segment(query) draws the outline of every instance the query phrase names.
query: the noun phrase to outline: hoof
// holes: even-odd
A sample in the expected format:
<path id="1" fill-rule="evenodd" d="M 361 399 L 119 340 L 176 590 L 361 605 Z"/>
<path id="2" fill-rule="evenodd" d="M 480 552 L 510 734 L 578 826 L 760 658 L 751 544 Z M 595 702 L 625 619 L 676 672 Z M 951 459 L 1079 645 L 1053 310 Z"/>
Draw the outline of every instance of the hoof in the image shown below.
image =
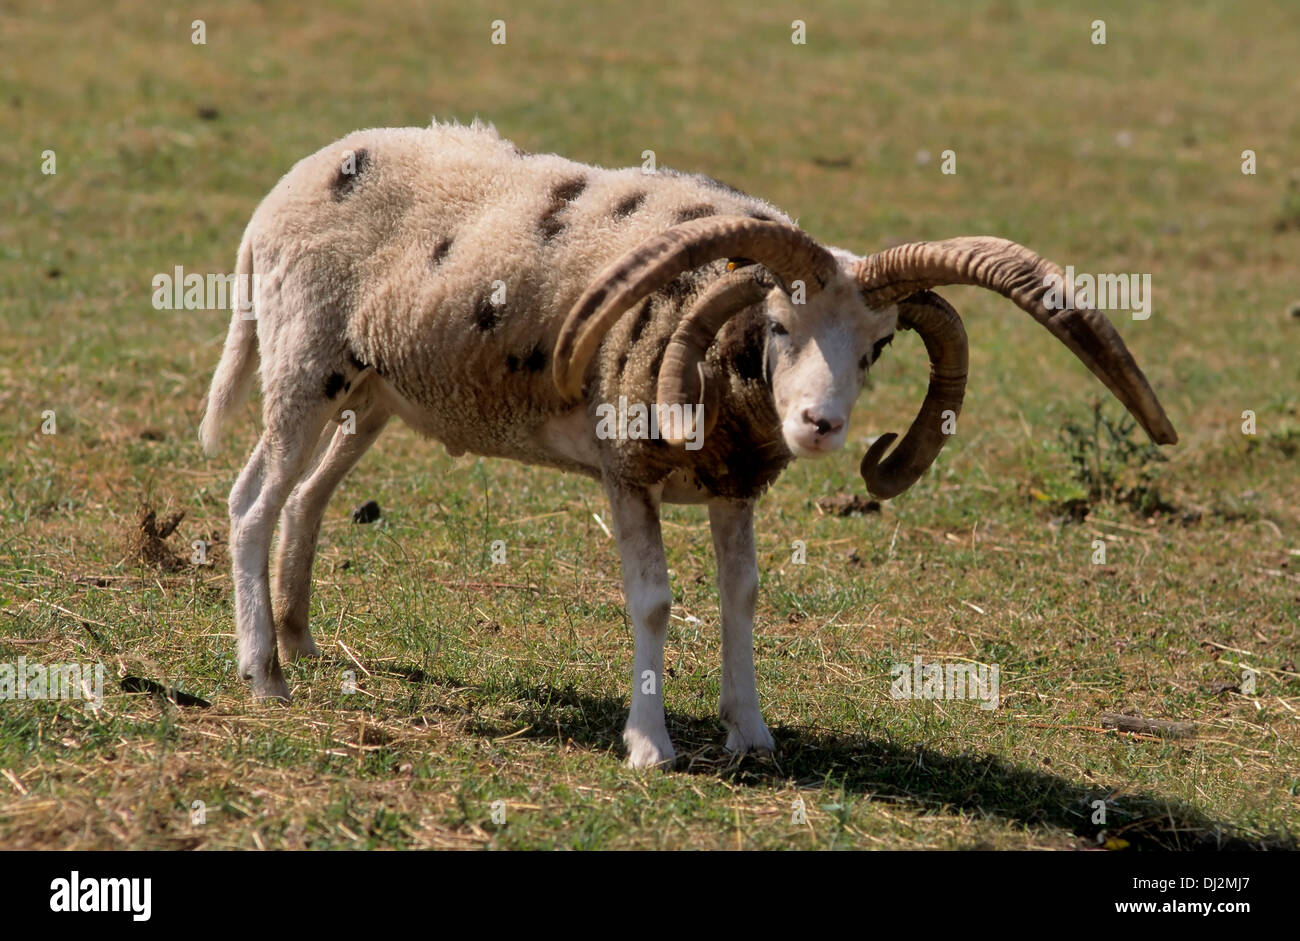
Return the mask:
<path id="1" fill-rule="evenodd" d="M 739 754 L 770 755 L 775 752 L 774 738 L 759 714 L 755 713 L 751 716 L 741 721 L 727 723 L 728 734 L 725 746 L 727 751 Z"/>
<path id="2" fill-rule="evenodd" d="M 273 663 L 269 670 L 245 676 L 250 682 L 254 699 L 258 701 L 282 701 L 286 703 L 290 701 L 290 690 L 277 661 Z"/>
<path id="3" fill-rule="evenodd" d="M 278 648 L 280 660 L 285 663 L 292 663 L 298 660 L 319 657 L 321 652 L 310 635 L 305 633 L 297 636 L 282 636 L 278 638 Z"/>
<path id="4" fill-rule="evenodd" d="M 626 763 L 627 767 L 634 769 L 652 768 L 657 767 L 670 768 L 675 762 L 677 756 L 665 729 L 657 735 L 649 734 L 641 730 L 627 729 L 624 733 L 624 742 L 628 752 Z"/>

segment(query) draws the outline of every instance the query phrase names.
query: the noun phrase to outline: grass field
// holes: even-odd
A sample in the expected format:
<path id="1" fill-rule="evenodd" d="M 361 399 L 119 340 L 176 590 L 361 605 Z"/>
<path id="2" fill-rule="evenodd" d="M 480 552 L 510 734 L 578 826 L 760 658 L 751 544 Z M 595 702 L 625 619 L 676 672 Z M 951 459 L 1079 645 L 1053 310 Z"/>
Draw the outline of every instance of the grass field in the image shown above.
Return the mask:
<path id="1" fill-rule="evenodd" d="M 1300 314 L 1299 8 L 1275 3 L 818 2 L 596 5 L 219 2 L 161 12 L 153 2 L 0 2 L 0 514 L 0 662 L 104 662 L 105 702 L 97 716 L 78 702 L 0 701 L 0 846 L 20 848 L 1088 848 L 1124 849 L 1293 844 L 1300 827 Z M 1087 371 L 1007 301 L 969 288 L 946 290 L 971 334 L 971 382 L 960 433 L 917 487 L 863 517 L 819 512 L 818 499 L 862 490 L 855 466 L 869 436 L 904 428 L 925 390 L 925 353 L 913 337 L 895 342 L 858 406 L 847 450 L 824 462 L 794 464 L 759 507 L 758 690 L 779 754 L 736 762 L 721 749 L 717 596 L 705 512 L 669 507 L 664 522 L 676 601 L 667 654 L 669 727 L 683 760 L 675 773 L 633 773 L 620 763 L 632 644 L 614 547 L 592 514 L 608 515 L 597 484 L 544 470 L 447 454 L 397 424 L 340 489 L 324 524 L 312 612 L 322 660 L 290 669 L 291 707 L 254 704 L 236 675 L 225 497 L 259 430 L 255 402 L 219 458 L 202 456 L 195 432 L 228 312 L 154 309 L 155 273 L 231 271 L 241 232 L 258 201 L 295 161 L 353 129 L 480 116 L 522 147 L 612 166 L 636 164 L 652 148 L 660 164 L 710 174 L 786 208 L 815 237 L 865 253 L 899 240 L 991 232 L 1087 272 L 1150 272 L 1155 296 L 1149 321 L 1112 315 L 1182 434 L 1160 461 L 1104 431 L 1122 414 Z M 891 699 L 890 667 L 918 656 L 1000 665 L 1001 705 Z M 1102 714 L 1127 712 L 1197 724 L 1195 737 L 1165 738 L 1102 729 Z M 183 519 L 147 560 L 137 550 L 142 507 Z M 124 676 L 178 688 L 210 704 L 181 707 Z M 378 523 L 353 525 L 350 510 L 371 498 L 383 508 Z M 189 565 L 191 542 L 213 543 L 210 566 Z M 791 43 L 793 18 L 806 20 L 807 44 Z M 191 20 L 203 16 L 207 43 L 193 44 Z M 806 542 L 807 564 L 792 563 L 793 541 Z M 498 17 L 508 41 L 489 42 Z"/>

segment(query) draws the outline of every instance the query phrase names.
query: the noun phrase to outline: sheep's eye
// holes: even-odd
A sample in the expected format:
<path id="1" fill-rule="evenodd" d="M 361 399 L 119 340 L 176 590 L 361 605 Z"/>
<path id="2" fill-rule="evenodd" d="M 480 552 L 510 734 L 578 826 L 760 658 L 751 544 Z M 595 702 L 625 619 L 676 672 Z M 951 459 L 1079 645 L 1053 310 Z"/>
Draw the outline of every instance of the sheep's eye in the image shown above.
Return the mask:
<path id="1" fill-rule="evenodd" d="M 787 328 L 783 325 L 775 320 L 770 320 L 769 324 L 772 334 L 776 336 L 784 336 L 788 334 Z"/>
<path id="2" fill-rule="evenodd" d="M 885 347 L 892 343 L 893 333 L 875 342 L 871 356 L 870 362 L 874 362 L 882 353 Z"/>

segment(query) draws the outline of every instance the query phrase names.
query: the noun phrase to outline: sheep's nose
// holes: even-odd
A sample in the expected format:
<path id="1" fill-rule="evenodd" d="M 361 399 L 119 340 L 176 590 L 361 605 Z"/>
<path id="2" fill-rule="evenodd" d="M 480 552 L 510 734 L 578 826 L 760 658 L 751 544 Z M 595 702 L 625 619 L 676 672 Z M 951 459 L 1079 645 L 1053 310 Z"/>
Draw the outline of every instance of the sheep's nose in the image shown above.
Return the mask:
<path id="1" fill-rule="evenodd" d="M 815 426 L 818 435 L 823 436 L 839 431 L 844 425 L 843 419 L 825 417 L 814 415 L 810 409 L 805 409 L 802 414 L 803 419 L 809 424 Z"/>

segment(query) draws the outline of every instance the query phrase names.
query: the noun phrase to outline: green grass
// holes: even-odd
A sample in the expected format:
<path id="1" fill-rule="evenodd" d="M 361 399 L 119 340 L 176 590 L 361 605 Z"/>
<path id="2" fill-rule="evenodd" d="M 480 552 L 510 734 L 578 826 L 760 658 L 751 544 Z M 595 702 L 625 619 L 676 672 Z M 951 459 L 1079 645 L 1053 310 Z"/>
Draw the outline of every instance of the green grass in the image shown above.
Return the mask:
<path id="1" fill-rule="evenodd" d="M 1286 314 L 1298 298 L 1296 10 L 1264 1 L 1144 7 L 1108 2 L 844 3 L 798 5 L 629 4 L 618 11 L 582 3 L 470 5 L 215 3 L 198 12 L 132 2 L 0 6 L 0 164 L 0 661 L 106 663 L 106 706 L 96 718 L 75 703 L 0 701 L 0 844 L 6 847 L 1075 848 L 1098 845 L 1091 803 L 1106 798 L 1112 848 L 1292 843 L 1300 824 L 1300 482 L 1300 321 Z M 322 660 L 291 669 L 292 707 L 254 705 L 236 676 L 224 497 L 258 431 L 255 405 L 220 458 L 201 456 L 195 430 L 228 315 L 152 308 L 150 281 L 160 271 L 226 272 L 254 205 L 295 161 L 358 126 L 425 124 L 433 117 L 490 120 L 522 147 L 608 165 L 634 165 L 651 148 L 660 164 L 707 173 L 778 203 L 824 241 L 864 252 L 901 240 L 986 232 L 1013 238 L 1081 271 L 1151 272 L 1156 300 L 1150 321 L 1116 319 L 1183 437 L 1160 464 L 1115 452 L 1117 479 L 1156 489 L 1169 512 L 1079 476 L 1074 463 L 1101 387 L 1037 326 L 1001 299 L 966 288 L 944 291 L 967 319 L 973 373 L 960 433 L 918 487 L 863 518 L 819 514 L 817 498 L 861 489 L 855 466 L 867 436 L 902 428 L 925 389 L 921 344 L 903 338 L 878 365 L 842 455 L 792 467 L 759 507 L 758 689 L 780 753 L 735 763 L 721 749 L 717 596 L 704 512 L 670 507 L 665 526 L 676 603 L 667 653 L 669 726 L 683 759 L 676 773 L 633 773 L 620 765 L 631 643 L 613 545 L 591 515 L 607 513 L 594 483 L 508 463 L 458 458 L 396 426 L 340 489 L 323 528 L 312 613 Z M 890 699 L 890 666 L 915 656 L 1001 665 L 1001 707 Z M 215 543 L 213 565 L 168 571 L 131 560 L 126 546 L 142 504 L 185 516 L 169 544 L 181 555 L 200 537 Z M 1163 740 L 1101 731 L 1101 714 L 1128 710 L 1198 724 L 1196 738 Z M 206 709 L 119 690 L 118 674 L 144 676 L 210 700 Z M 350 509 L 371 498 L 384 508 L 379 523 L 353 526 Z M 1255 694 L 1215 690 L 1256 669 Z M 808 45 L 789 43 L 792 16 L 807 20 Z M 939 173 L 940 151 L 957 151 L 957 175 Z M 189 42 L 194 17 L 206 17 L 207 45 Z M 1092 20 L 1107 21 L 1107 45 L 1089 43 Z M 496 17 L 507 21 L 507 45 L 488 42 Z M 507 565 L 490 564 L 493 539 L 508 543 Z M 1259 173 L 1240 173 L 1242 150 L 1257 152 Z M 58 434 L 40 434 L 44 410 L 56 411 Z M 794 539 L 808 544 L 807 565 L 791 564 Z M 1245 409 L 1256 412 L 1257 436 L 1240 433 Z M 56 151 L 57 174 L 40 173 L 44 150 Z M 1091 564 L 1097 538 L 1107 541 L 1107 565 Z"/>

